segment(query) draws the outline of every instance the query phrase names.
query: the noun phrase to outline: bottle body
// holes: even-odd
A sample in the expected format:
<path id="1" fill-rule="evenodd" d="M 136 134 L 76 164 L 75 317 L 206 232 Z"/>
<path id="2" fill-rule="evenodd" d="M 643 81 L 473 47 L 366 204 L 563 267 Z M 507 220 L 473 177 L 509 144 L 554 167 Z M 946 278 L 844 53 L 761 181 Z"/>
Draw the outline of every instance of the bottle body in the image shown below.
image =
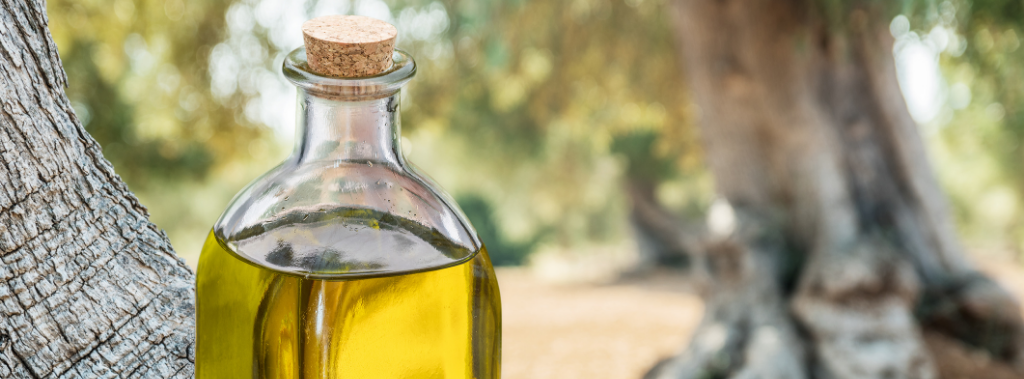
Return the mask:
<path id="1" fill-rule="evenodd" d="M 251 370 L 254 378 L 324 378 L 498 378 L 500 370 L 500 301 L 497 284 L 486 250 L 482 249 L 466 262 L 449 267 L 411 274 L 338 281 L 314 279 L 272 271 L 240 260 L 211 233 L 204 247 L 199 267 L 197 321 L 197 378 L 236 378 Z"/>
<path id="2" fill-rule="evenodd" d="M 301 47 L 285 58 L 284 75 L 300 88 L 298 100 L 297 145 L 291 157 L 241 190 L 215 224 L 204 246 L 197 271 L 197 310 L 196 376 L 201 379 L 242 378 L 278 379 L 377 378 L 459 378 L 494 379 L 500 376 L 501 310 L 497 282 L 483 243 L 450 196 L 405 161 L 400 149 L 399 88 L 415 74 L 415 63 L 404 52 L 395 52 L 391 72 L 362 79 L 324 78 L 308 71 Z"/>

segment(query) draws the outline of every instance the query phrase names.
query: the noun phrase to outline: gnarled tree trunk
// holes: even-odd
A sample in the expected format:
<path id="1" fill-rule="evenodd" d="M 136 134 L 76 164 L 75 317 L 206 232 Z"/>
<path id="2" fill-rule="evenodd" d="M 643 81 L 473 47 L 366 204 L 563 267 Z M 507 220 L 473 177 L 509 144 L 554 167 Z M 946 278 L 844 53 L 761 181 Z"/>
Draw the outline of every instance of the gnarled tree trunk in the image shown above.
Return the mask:
<path id="1" fill-rule="evenodd" d="M 686 352 L 660 365 L 648 376 L 659 378 L 937 378 L 936 366 L 921 335 L 934 332 L 945 334 L 1008 362 L 1021 363 L 1023 343 L 1019 306 L 1006 292 L 972 268 L 959 245 L 942 194 L 927 162 L 926 153 L 897 84 L 885 2 L 828 2 L 812 0 L 678 0 L 673 3 L 677 39 L 696 104 L 708 160 L 722 200 L 709 213 L 710 236 L 693 261 L 694 272 L 702 281 L 708 305 L 706 317 Z M 823 10 L 827 3 L 843 9 Z"/>
<path id="2" fill-rule="evenodd" d="M 0 263 L 0 378 L 80 378 L 93 377 L 184 378 L 193 376 L 194 300 L 192 273 L 174 253 L 164 233 L 149 222 L 146 210 L 134 197 L 101 154 L 100 148 L 79 123 L 64 93 L 66 78 L 55 46 L 48 31 L 44 0 L 0 0 Z"/>

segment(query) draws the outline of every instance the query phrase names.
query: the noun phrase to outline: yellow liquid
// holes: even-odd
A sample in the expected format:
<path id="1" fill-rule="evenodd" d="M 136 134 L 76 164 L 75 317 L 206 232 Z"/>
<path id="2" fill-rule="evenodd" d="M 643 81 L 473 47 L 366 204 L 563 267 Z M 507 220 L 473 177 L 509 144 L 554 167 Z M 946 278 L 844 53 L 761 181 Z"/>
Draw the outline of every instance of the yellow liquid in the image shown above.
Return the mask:
<path id="1" fill-rule="evenodd" d="M 201 254 L 197 277 L 197 332 L 196 377 L 204 379 L 235 378 L 343 378 L 347 379 L 420 378 L 499 378 L 501 315 L 498 287 L 486 250 L 481 250 L 469 261 L 450 267 L 412 274 L 343 281 L 317 280 L 279 273 L 244 262 L 226 250 L 211 232 Z"/>

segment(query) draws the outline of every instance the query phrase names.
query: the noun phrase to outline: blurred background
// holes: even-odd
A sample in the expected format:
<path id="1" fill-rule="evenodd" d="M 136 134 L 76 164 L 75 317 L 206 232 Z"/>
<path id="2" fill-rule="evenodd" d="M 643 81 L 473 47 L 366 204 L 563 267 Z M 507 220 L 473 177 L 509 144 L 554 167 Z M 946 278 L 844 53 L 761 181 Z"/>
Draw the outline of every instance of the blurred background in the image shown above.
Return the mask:
<path id="1" fill-rule="evenodd" d="M 301 22 L 326 14 L 358 14 L 390 21 L 400 30 L 398 46 L 416 57 L 420 72 L 403 93 L 403 146 L 408 157 L 453 194 L 480 233 L 497 265 L 519 267 L 500 270 L 506 313 L 505 377 L 638 377 L 655 362 L 685 346 L 688 332 L 699 319 L 702 305 L 670 274 L 652 275 L 642 283 L 607 280 L 639 255 L 630 222 L 629 186 L 652 185 L 658 199 L 680 219 L 699 223 L 714 197 L 712 182 L 703 162 L 694 118 L 697 111 L 688 98 L 665 0 L 470 1 L 382 0 L 49 0 L 50 26 L 70 81 L 67 92 L 85 128 L 103 147 L 104 154 L 169 236 L 177 252 L 194 267 L 208 230 L 238 189 L 288 156 L 293 140 L 295 89 L 279 74 L 283 55 L 302 44 Z M 915 3 L 890 22 L 900 86 L 953 208 L 960 235 L 976 261 L 1016 267 L 1024 255 L 1024 150 L 1024 52 L 1021 22 L 1007 24 L 978 11 L 984 4 L 959 0 Z M 538 309 L 560 306 L 566 313 L 530 314 Z M 629 317 L 643 307 L 651 308 L 642 321 Z M 612 362 L 601 357 L 614 355 L 625 358 Z"/>

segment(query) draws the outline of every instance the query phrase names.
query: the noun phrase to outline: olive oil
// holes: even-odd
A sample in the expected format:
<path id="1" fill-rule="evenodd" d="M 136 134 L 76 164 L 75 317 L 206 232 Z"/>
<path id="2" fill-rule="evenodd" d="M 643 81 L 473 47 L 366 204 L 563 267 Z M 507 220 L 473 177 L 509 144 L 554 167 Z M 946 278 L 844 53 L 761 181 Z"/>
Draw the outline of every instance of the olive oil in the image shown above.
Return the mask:
<path id="1" fill-rule="evenodd" d="M 481 249 L 467 261 L 448 267 L 401 275 L 370 277 L 352 280 L 311 279 L 266 268 L 242 260 L 211 232 L 200 258 L 198 278 L 197 333 L 197 377 L 206 379 L 250 377 L 257 378 L 318 378 L 498 378 L 500 369 L 500 302 L 497 284 L 485 249 Z"/>

